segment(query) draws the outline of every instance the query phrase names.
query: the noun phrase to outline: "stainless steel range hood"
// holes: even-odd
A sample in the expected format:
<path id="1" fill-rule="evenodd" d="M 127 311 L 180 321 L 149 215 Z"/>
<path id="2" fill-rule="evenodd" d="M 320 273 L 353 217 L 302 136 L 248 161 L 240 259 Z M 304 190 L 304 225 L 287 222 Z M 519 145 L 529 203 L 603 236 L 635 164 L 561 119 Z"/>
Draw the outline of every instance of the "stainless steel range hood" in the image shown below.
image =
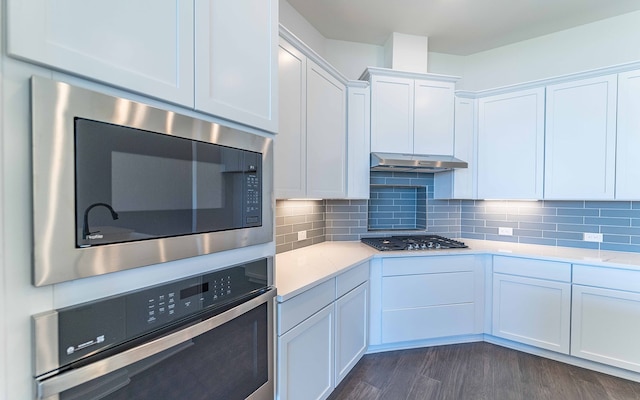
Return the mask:
<path id="1" fill-rule="evenodd" d="M 371 171 L 419 172 L 439 172 L 446 171 L 457 168 L 468 168 L 468 163 L 452 156 L 434 155 L 405 154 L 389 153 L 371 153 Z"/>

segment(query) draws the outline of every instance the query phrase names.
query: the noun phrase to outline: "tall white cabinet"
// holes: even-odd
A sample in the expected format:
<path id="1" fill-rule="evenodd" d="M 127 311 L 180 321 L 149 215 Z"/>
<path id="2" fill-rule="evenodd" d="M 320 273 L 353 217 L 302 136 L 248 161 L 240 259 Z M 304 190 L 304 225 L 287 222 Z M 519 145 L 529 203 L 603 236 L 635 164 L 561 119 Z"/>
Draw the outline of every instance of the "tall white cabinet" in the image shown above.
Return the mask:
<path id="1" fill-rule="evenodd" d="M 234 1 L 212 0 L 142 0 L 136 1 L 116 0 L 105 2 L 73 0 L 58 2 L 39 0 L 29 2 L 10 0 L 8 4 L 8 53 L 13 56 L 193 109 L 222 118 L 275 133 L 277 129 L 277 62 L 278 0 L 240 0 Z"/>
<path id="2" fill-rule="evenodd" d="M 289 41 L 281 38 L 279 52 L 279 98 L 280 128 L 274 144 L 275 166 L 274 186 L 276 198 L 345 198 L 347 189 L 347 93 L 346 80 L 327 65 L 320 65 L 323 61 L 300 42 L 292 43 L 296 38 L 291 36 Z"/>
<path id="3" fill-rule="evenodd" d="M 605 200 L 614 198 L 615 177 L 617 76 L 615 74 L 547 86 L 546 101 L 545 183 L 544 181 L 545 199 L 582 200 Z"/>
<path id="4" fill-rule="evenodd" d="M 477 171 L 478 197 L 484 199 L 543 199 L 544 149 L 544 114 L 545 96 L 544 87 L 526 90 L 480 98 L 478 108 L 478 140 Z"/>

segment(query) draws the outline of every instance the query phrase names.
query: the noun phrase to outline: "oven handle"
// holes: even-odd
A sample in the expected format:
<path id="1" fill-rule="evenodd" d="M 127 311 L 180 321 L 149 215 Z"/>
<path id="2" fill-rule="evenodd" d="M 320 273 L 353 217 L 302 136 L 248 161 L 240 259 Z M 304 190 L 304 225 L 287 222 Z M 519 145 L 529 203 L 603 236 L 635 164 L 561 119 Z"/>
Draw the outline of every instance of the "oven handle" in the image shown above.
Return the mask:
<path id="1" fill-rule="evenodd" d="M 65 391 L 154 355 L 180 344 L 186 342 L 227 322 L 265 303 L 273 308 L 273 299 L 276 295 L 276 288 L 270 288 L 265 293 L 220 314 L 170 334 L 96 362 L 43 380 L 36 380 L 36 399 L 58 399 L 57 395 Z"/>

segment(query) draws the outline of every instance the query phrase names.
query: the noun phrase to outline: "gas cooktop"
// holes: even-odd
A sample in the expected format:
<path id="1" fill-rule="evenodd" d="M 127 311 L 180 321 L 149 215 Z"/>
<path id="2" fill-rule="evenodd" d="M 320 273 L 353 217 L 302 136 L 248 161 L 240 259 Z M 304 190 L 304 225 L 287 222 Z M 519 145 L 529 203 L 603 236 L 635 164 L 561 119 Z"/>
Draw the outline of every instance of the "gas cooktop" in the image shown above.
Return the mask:
<path id="1" fill-rule="evenodd" d="M 380 251 L 424 250 L 455 249 L 469 248 L 462 242 L 436 235 L 410 235 L 408 236 L 374 237 L 362 238 L 361 242 L 370 246 Z"/>

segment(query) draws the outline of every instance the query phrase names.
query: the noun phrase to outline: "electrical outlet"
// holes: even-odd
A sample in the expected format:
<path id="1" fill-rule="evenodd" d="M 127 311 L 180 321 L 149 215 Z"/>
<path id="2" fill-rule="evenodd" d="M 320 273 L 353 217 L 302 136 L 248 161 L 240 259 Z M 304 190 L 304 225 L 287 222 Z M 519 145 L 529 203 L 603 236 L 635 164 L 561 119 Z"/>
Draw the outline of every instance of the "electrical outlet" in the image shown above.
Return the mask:
<path id="1" fill-rule="evenodd" d="M 603 234 L 599 233 L 583 233 L 583 239 L 584 241 L 593 242 L 602 242 L 603 240 Z"/>
<path id="2" fill-rule="evenodd" d="M 499 227 L 498 230 L 498 235 L 505 236 L 512 236 L 513 234 L 513 228 L 509 227 Z"/>
<path id="3" fill-rule="evenodd" d="M 307 239 L 307 231 L 299 231 L 298 234 L 298 241 Z"/>

